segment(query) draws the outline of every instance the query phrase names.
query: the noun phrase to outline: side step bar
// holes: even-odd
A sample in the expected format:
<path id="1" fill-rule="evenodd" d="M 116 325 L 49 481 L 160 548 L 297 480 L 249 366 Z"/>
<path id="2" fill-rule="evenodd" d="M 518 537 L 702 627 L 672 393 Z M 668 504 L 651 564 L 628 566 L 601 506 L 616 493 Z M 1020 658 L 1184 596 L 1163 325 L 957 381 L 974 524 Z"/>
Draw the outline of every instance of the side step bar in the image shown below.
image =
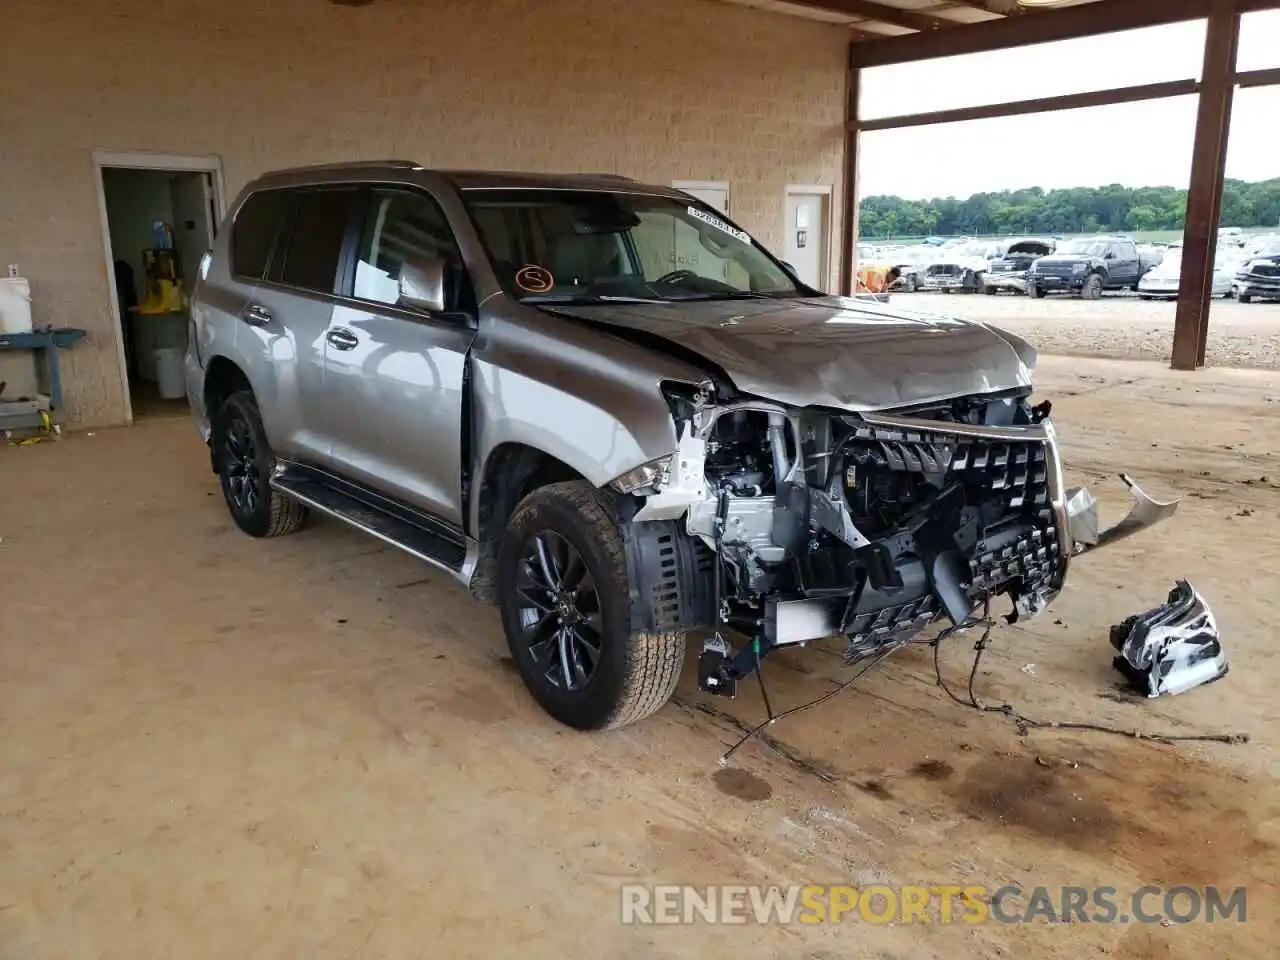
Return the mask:
<path id="1" fill-rule="evenodd" d="M 319 470 L 295 463 L 280 463 L 270 482 L 274 489 L 316 511 L 339 520 L 464 580 L 468 579 L 474 564 L 474 552 L 462 529 L 354 483 Z"/>

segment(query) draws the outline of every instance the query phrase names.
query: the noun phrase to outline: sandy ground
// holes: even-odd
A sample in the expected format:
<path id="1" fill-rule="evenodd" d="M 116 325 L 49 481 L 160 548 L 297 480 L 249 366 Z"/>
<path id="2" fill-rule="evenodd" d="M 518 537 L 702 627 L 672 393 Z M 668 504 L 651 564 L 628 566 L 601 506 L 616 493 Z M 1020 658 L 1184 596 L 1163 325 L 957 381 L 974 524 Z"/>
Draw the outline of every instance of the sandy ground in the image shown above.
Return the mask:
<path id="1" fill-rule="evenodd" d="M 1035 300 L 1021 295 L 1003 294 L 998 296 L 927 294 L 894 294 L 894 305 L 991 321 L 1033 341 L 1044 353 L 1150 359 L 1167 362 L 1171 354 L 1175 307 L 1173 301 L 1144 301 L 1131 294 L 1108 294 L 1099 302 L 1056 296 Z M 1211 307 L 1207 360 L 1210 366 L 1280 367 L 1280 304 L 1262 303 L 1243 304 L 1219 298 Z"/>
<path id="2" fill-rule="evenodd" d="M 0 677 L 0 957 L 352 957 L 877 958 L 1261 958 L 1274 956 L 1280 813 L 1275 625 L 1280 546 L 1280 374 L 1254 370 L 1174 374 L 1159 364 L 1052 358 L 1044 360 L 1041 395 L 1053 397 L 1071 480 L 1097 483 L 1114 517 L 1127 506 L 1116 472 L 1131 469 L 1154 493 L 1186 496 L 1180 516 L 1158 530 L 1077 562 L 1068 588 L 1043 618 L 996 631 L 978 692 L 1044 718 L 1093 720 L 1153 731 L 1247 731 L 1250 745 L 1165 746 L 1100 735 L 1018 731 L 1004 718 L 958 708 L 936 689 L 926 649 L 906 650 L 843 697 L 772 727 L 773 744 L 749 743 L 722 772 L 716 757 L 762 706 L 754 688 L 732 703 L 697 694 L 690 663 L 675 702 L 645 723 L 609 735 L 576 735 L 539 713 L 511 668 L 496 617 L 443 576 L 329 521 L 279 541 L 253 541 L 233 529 L 190 424 L 170 418 L 0 453 L 0 559 L 4 588 Z M 1126 896 L 1143 883 L 1248 885 L 1248 923 L 1005 925 L 622 926 L 618 890 L 623 882 L 1112 885 Z M 1214 604 L 1234 669 L 1225 680 L 1169 701 L 1137 701 L 1118 690 L 1106 634 L 1111 622 L 1161 601 L 1176 577 L 1190 577 Z M 846 672 L 831 650 L 790 653 L 765 669 L 775 705 L 793 705 L 831 688 Z M 946 677 L 962 685 L 972 644 L 956 639 L 942 651 Z"/>

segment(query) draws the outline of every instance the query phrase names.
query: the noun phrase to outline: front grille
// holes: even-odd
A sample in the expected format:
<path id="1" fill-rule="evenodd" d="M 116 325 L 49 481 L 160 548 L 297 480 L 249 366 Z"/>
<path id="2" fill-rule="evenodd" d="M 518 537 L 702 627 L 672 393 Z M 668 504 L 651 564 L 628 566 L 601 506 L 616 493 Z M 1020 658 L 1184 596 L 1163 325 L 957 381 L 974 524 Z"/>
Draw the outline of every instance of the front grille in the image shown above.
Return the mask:
<path id="1" fill-rule="evenodd" d="M 952 471 L 967 472 L 971 480 L 976 474 L 983 488 L 1004 493 L 1009 510 L 1016 510 L 1029 506 L 1036 512 L 1050 509 L 1047 460 L 1044 444 L 1039 442 L 1007 442 L 975 440 L 958 445 L 951 464 Z"/>
<path id="2" fill-rule="evenodd" d="M 959 266 L 954 264 L 936 264 L 929 267 L 927 273 L 932 276 L 939 276 L 941 275 L 950 276 L 959 274 L 961 271 Z"/>
<path id="3" fill-rule="evenodd" d="M 994 593 L 1012 581 L 1020 579 L 1024 584 L 1034 584 L 1050 579 L 1062 561 L 1055 526 L 1036 528 L 1013 542 L 990 548 L 984 543 L 979 543 L 969 563 L 971 581 L 969 594 L 976 598 Z"/>
<path id="4" fill-rule="evenodd" d="M 1071 277 L 1074 273 L 1074 264 L 1070 263 L 1056 263 L 1044 264 L 1042 261 L 1037 268 L 1037 273 L 1047 276 L 1058 277 Z"/>

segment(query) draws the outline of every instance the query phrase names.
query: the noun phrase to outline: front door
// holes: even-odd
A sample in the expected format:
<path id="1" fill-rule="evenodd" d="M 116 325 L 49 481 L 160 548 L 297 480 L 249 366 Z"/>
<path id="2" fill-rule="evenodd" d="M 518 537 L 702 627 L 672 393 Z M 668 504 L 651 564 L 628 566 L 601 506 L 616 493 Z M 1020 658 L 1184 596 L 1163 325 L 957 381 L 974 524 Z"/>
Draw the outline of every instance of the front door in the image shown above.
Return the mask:
<path id="1" fill-rule="evenodd" d="M 786 233 L 786 252 L 783 258 L 794 267 L 800 280 L 806 284 L 821 291 L 827 291 L 827 238 L 828 234 L 827 215 L 829 197 L 825 193 L 789 191 L 786 197 L 785 225 Z"/>
<path id="2" fill-rule="evenodd" d="M 425 193 L 407 189 L 388 189 L 369 192 L 358 246 L 343 282 L 343 296 L 361 302 L 336 305 L 325 340 L 325 373 L 329 436 L 334 467 L 345 476 L 456 525 L 463 525 L 461 494 L 463 390 L 468 351 L 474 335 L 475 301 L 453 234 L 439 205 Z M 444 257 L 449 265 L 446 275 L 446 312 L 437 315 L 400 303 L 399 280 L 402 266 L 432 256 Z"/>

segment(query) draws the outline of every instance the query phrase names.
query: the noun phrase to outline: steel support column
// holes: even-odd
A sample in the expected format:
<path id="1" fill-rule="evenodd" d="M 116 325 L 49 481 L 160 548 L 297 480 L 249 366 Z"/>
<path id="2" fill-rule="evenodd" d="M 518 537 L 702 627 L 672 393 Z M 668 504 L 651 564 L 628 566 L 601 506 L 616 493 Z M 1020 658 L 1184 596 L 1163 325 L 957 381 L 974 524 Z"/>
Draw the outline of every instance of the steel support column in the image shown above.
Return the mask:
<path id="1" fill-rule="evenodd" d="M 861 71 L 856 59 L 855 43 L 850 43 L 847 71 L 842 196 L 840 292 L 847 297 L 856 292 L 859 195 L 859 170 L 860 131 L 859 124 L 860 78 Z"/>
<path id="2" fill-rule="evenodd" d="M 1212 287 L 1213 268 L 1221 209 L 1241 15 L 1236 0 L 1213 0 L 1208 20 L 1185 224 L 1181 278 L 1175 323 L 1171 363 L 1174 369 L 1193 370 L 1204 365 Z"/>

